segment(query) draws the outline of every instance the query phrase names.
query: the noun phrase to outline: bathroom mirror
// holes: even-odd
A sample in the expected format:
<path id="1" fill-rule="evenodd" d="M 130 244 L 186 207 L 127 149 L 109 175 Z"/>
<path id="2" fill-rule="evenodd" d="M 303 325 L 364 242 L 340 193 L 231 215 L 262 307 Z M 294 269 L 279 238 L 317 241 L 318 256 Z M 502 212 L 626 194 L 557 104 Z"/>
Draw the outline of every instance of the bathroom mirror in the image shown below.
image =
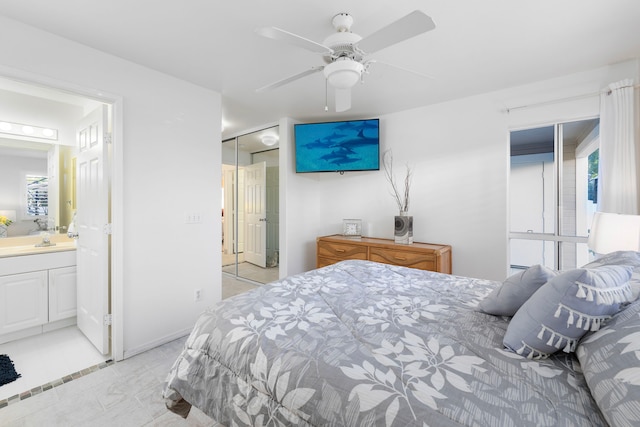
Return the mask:
<path id="1" fill-rule="evenodd" d="M 64 233 L 71 221 L 75 210 L 75 177 L 76 131 L 79 123 L 86 114 L 101 105 L 98 101 L 55 90 L 0 77 L 0 172 L 0 211 L 15 213 L 7 232 L 8 237 L 39 234 L 42 229 L 48 228 Z M 31 203 L 42 201 L 46 190 L 46 206 L 40 205 L 30 211 L 39 215 L 28 215 L 26 207 L 26 173 L 36 177 L 37 192 L 30 195 L 41 198 Z M 46 188 L 43 184 L 45 180 L 39 181 L 46 176 Z"/>
<path id="2" fill-rule="evenodd" d="M 75 207 L 75 148 L 61 145 L 4 138 L 0 138 L 0 158 L 3 166 L 0 170 L 0 208 L 13 223 L 7 228 L 7 237 L 14 237 L 37 234 L 43 231 L 66 233 L 66 228 L 71 221 Z"/>

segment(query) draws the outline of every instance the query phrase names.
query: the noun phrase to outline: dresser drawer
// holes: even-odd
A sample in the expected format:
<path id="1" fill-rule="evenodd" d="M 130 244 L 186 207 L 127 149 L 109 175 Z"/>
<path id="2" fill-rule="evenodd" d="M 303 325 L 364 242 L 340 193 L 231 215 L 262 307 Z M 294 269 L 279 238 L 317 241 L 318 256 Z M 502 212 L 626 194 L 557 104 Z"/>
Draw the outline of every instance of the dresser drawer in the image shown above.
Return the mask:
<path id="1" fill-rule="evenodd" d="M 349 244 L 350 243 L 342 243 L 319 241 L 317 245 L 317 258 L 336 258 L 342 260 L 353 259 L 366 260 L 368 248 L 366 246 Z"/>
<path id="2" fill-rule="evenodd" d="M 393 240 L 365 237 L 358 239 L 353 239 L 340 235 L 317 237 L 316 267 L 318 268 L 334 264 L 343 260 L 364 260 L 444 273 L 451 274 L 452 270 L 451 255 L 451 246 L 436 244 L 416 242 L 410 245 L 396 244 Z"/>
<path id="3" fill-rule="evenodd" d="M 371 261 L 426 270 L 437 271 L 437 262 L 435 254 L 428 254 L 423 252 L 401 251 L 393 249 L 371 247 L 369 258 Z"/>

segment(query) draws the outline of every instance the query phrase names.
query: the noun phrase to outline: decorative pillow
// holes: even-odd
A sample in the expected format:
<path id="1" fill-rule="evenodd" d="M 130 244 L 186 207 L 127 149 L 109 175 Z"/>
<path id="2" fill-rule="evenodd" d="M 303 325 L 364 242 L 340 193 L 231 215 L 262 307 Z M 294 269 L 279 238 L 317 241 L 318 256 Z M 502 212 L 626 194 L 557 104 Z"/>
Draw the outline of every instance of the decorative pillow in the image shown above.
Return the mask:
<path id="1" fill-rule="evenodd" d="M 562 348 L 566 352 L 574 351 L 580 338 L 590 330 L 595 331 L 599 329 L 602 321 L 608 319 L 619 310 L 620 303 L 628 301 L 631 296 L 628 280 L 631 276 L 632 267 L 622 266 L 605 266 L 593 269 L 577 269 L 564 272 L 550 280 L 531 296 L 516 313 L 509 324 L 503 341 L 506 348 L 528 358 L 545 358 Z"/>
<path id="2" fill-rule="evenodd" d="M 541 265 L 534 265 L 523 271 L 513 275 L 506 279 L 501 286 L 492 291 L 486 298 L 479 303 L 478 307 L 479 311 L 493 315 L 506 316 L 513 316 L 522 305 L 543 285 L 557 274 L 555 271 Z"/>
<path id="3" fill-rule="evenodd" d="M 582 341 L 578 347 L 576 353 L 589 388 L 597 404 L 608 423 L 613 426 L 640 426 L 640 301 L 636 301 L 618 314 L 603 328 Z"/>
<path id="4" fill-rule="evenodd" d="M 638 299 L 640 295 L 640 252 L 632 251 L 617 251 L 605 255 L 583 266 L 582 268 L 593 268 L 608 265 L 624 265 L 631 266 L 634 268 L 630 284 L 633 295 L 632 300 L 634 301 Z"/>

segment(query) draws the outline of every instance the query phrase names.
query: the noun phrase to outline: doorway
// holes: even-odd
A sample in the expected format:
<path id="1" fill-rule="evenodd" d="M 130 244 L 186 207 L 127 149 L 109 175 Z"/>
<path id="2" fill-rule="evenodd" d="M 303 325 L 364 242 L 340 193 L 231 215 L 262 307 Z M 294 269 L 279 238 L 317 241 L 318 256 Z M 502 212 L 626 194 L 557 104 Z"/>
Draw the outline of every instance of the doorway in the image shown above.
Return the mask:
<path id="1" fill-rule="evenodd" d="M 510 272 L 514 273 L 533 265 L 540 264 L 555 270 L 564 270 L 579 267 L 591 261 L 592 257 L 587 247 L 587 237 L 597 202 L 597 194 L 599 139 L 599 118 L 557 123 L 535 128 L 512 131 L 510 135 L 510 179 L 509 184 L 510 232 L 509 236 Z"/>
<path id="2" fill-rule="evenodd" d="M 65 233 L 71 219 L 70 209 L 74 208 L 75 189 L 70 188 L 76 174 L 65 173 L 57 168 L 64 164 L 67 170 L 75 170 L 75 165 L 69 166 L 75 157 L 75 127 L 78 119 L 95 106 L 104 105 L 110 110 L 109 117 L 113 119 L 113 104 L 106 100 L 99 100 L 78 94 L 71 94 L 63 85 L 58 88 L 41 86 L 37 81 L 24 81 L 15 75 L 15 79 L 0 77 L 0 90 L 3 94 L 0 121 L 11 119 L 13 114 L 13 121 L 35 125 L 41 121 L 56 122 L 60 124 L 59 139 L 65 139 L 66 144 L 50 144 L 44 153 L 45 171 L 58 170 L 52 174 L 60 179 L 51 188 L 50 198 L 59 195 L 48 204 L 48 227 L 53 228 L 56 232 Z M 74 326 L 44 333 L 42 337 L 31 337 L 42 339 L 50 344 L 38 346 L 37 353 L 43 355 L 43 360 L 38 362 L 33 359 L 36 367 L 40 365 L 40 371 L 55 354 L 63 353 L 73 346 L 75 353 L 75 364 L 67 374 L 76 372 L 78 366 L 84 364 L 83 369 L 96 364 L 96 357 L 103 361 L 110 358 L 122 359 L 116 355 L 122 351 L 111 347 L 104 356 L 95 350 L 86 352 L 78 351 L 78 347 L 91 347 L 89 341 L 82 335 L 70 330 Z M 0 156 L 10 150 L 13 156 L 19 156 L 18 151 L 26 156 L 43 156 L 43 144 L 33 138 L 7 138 L 5 134 L 0 140 Z M 36 226 L 22 217 L 25 230 L 27 234 Z M 27 367 L 28 373 L 24 371 L 22 376 L 36 382 L 32 374 L 35 370 Z M 67 339 L 49 339 L 48 336 L 63 333 L 70 335 Z M 20 343 L 12 342 L 5 345 L 10 345 L 14 354 L 19 351 Z M 57 115 L 47 116 L 46 111 L 65 110 Z M 77 344 L 80 340 L 86 342 L 87 346 Z M 109 253 L 105 253 L 105 264 L 109 258 Z M 80 357 L 79 354 L 86 354 L 87 358 Z M 30 109 L 33 118 L 29 120 Z M 66 136 L 61 135 L 65 128 Z M 29 344 L 21 346 L 27 348 Z M 57 380 L 61 377 L 49 379 Z"/>
<path id="3" fill-rule="evenodd" d="M 226 140 L 222 142 L 222 245 L 222 273 L 236 278 L 260 284 L 268 283 L 279 278 L 279 168 L 278 125 Z"/>

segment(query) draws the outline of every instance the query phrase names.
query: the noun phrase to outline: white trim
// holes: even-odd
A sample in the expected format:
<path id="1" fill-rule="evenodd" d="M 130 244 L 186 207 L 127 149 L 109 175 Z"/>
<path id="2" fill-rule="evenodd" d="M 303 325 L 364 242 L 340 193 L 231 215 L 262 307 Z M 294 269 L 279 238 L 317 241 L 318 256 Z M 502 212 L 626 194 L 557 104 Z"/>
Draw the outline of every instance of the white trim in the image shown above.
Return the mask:
<path id="1" fill-rule="evenodd" d="M 222 142 L 242 136 L 255 132 L 263 130 L 277 126 L 279 126 L 279 122 L 273 122 L 271 123 L 257 126 L 232 133 L 228 135 L 224 135 L 221 139 Z"/>
<path id="2" fill-rule="evenodd" d="M 561 242 L 578 243 L 582 243 L 587 244 L 588 236 L 564 236 L 556 235 L 545 233 L 538 233 L 516 232 L 509 232 L 509 239 L 539 240 L 546 241 Z"/>
<path id="3" fill-rule="evenodd" d="M 111 351 L 113 360 L 119 361 L 124 358 L 124 255 L 124 230 L 123 226 L 124 220 L 124 186 L 123 182 L 124 170 L 124 140 L 123 125 L 124 121 L 123 106 L 123 100 L 122 96 L 117 96 L 112 103 L 113 125 L 111 139 L 112 160 L 111 165 L 111 216 L 110 221 L 112 229 L 111 240 L 111 312 L 112 316 L 111 335 L 112 344 Z"/>
<path id="4" fill-rule="evenodd" d="M 190 327 L 174 333 L 155 340 L 149 342 L 143 345 L 127 350 L 124 354 L 125 359 L 132 357 L 163 345 L 175 340 L 182 338 L 190 334 L 193 328 Z"/>
<path id="5" fill-rule="evenodd" d="M 34 73 L 0 65 L 0 77 L 15 80 L 27 84 L 53 89 L 105 103 L 111 104 L 113 116 L 111 178 L 111 222 L 113 226 L 113 232 L 111 243 L 111 310 L 113 317 L 113 323 L 111 327 L 111 358 L 117 361 L 124 359 L 124 347 L 123 292 L 124 274 L 123 263 L 124 259 L 123 248 L 123 219 L 124 213 L 123 204 L 124 200 L 123 171 L 123 146 L 124 142 L 123 131 L 123 96 L 115 94 L 107 93 L 100 90 L 80 86 Z"/>

